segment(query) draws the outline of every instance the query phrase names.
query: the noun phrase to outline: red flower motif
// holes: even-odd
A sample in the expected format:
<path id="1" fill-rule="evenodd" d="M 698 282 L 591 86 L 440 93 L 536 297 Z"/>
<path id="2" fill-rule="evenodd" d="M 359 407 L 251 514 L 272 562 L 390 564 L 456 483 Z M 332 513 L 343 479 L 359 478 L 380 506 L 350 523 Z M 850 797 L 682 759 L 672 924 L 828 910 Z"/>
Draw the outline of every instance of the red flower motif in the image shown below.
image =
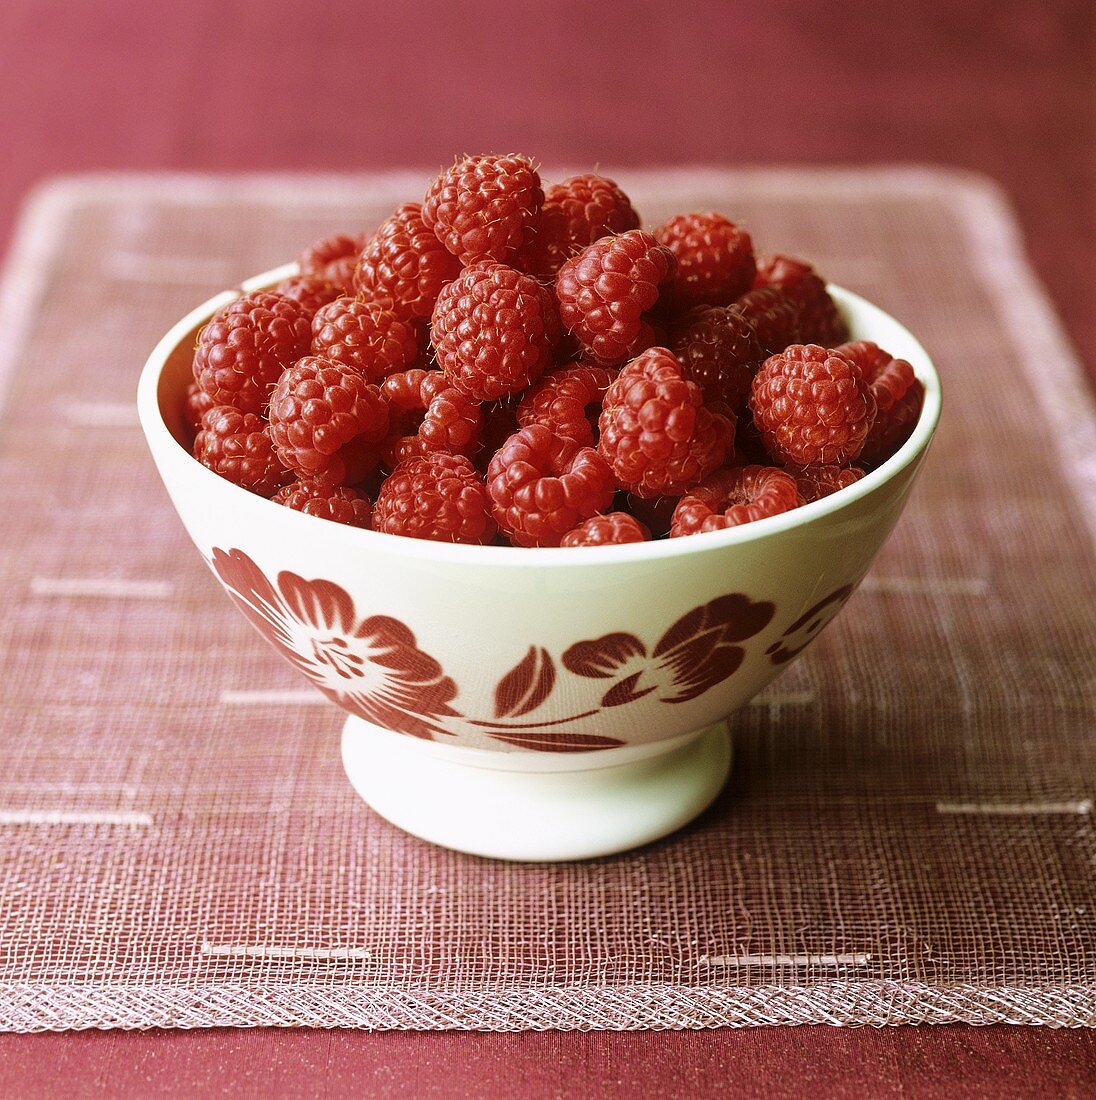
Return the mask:
<path id="1" fill-rule="evenodd" d="M 307 580 L 291 572 L 281 571 L 273 585 L 249 556 L 237 549 L 226 551 L 214 547 L 211 566 L 240 610 L 263 636 L 326 695 L 346 709 L 368 721 L 394 731 L 426 739 L 447 732 L 435 719 L 461 716 L 448 705 L 456 697 L 456 686 L 434 658 L 419 649 L 411 629 L 395 618 L 377 615 L 358 621 L 352 598 L 343 588 L 325 579 Z"/>
<path id="2" fill-rule="evenodd" d="M 854 584 L 840 587 L 815 604 L 787 628 L 781 638 L 766 650 L 773 664 L 783 664 L 793 659 L 815 639 L 821 631 L 835 616 L 854 591 Z"/>
<path id="3" fill-rule="evenodd" d="M 737 643 L 756 635 L 771 621 L 776 609 L 771 602 L 755 602 L 744 594 L 728 594 L 695 608 L 676 621 L 663 635 L 649 655 L 643 643 L 633 634 L 617 632 L 572 645 L 562 656 L 563 665 L 576 675 L 615 680 L 600 702 L 603 708 L 626 704 L 658 690 L 661 702 L 678 703 L 690 702 L 731 676 L 740 666 L 745 652 Z"/>

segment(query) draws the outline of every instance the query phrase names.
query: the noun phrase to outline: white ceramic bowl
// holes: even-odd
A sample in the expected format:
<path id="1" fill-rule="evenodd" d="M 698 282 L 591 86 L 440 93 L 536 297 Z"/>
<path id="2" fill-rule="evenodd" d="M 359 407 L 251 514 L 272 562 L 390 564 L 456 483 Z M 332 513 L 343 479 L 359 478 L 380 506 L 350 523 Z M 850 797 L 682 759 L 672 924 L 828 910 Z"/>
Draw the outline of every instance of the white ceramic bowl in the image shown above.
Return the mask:
<path id="1" fill-rule="evenodd" d="M 836 615 L 871 565 L 905 505 L 939 417 L 939 380 L 927 353 L 907 330 L 880 309 L 844 289 L 830 287 L 856 338 L 870 339 L 910 362 L 927 390 L 919 424 L 899 453 L 850 488 L 797 510 L 730 530 L 672 540 L 592 549 L 523 549 L 452 545 L 385 535 L 318 520 L 248 493 L 204 468 L 189 454 L 182 407 L 197 329 L 238 291 L 224 291 L 183 318 L 158 344 L 144 368 L 137 396 L 141 422 L 158 469 L 187 531 L 238 608 L 275 648 L 349 715 L 343 735 L 344 762 L 353 784 L 377 811 L 417 835 L 463 850 L 506 858 L 565 859 L 617 851 L 668 833 L 698 814 L 720 790 L 730 765 L 724 718 L 764 688 Z M 273 285 L 294 268 L 266 272 L 243 285 L 248 290 Z"/>

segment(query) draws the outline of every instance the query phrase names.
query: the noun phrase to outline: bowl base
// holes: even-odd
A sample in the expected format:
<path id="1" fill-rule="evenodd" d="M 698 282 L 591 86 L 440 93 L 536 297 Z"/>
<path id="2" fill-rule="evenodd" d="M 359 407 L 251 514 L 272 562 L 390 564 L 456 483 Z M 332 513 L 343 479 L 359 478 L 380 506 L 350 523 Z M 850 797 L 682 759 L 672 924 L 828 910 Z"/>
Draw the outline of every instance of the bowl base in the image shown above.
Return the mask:
<path id="1" fill-rule="evenodd" d="M 594 763 L 590 757 L 606 757 L 622 749 L 583 755 L 587 770 L 574 770 L 578 754 L 569 754 L 565 765 L 555 753 L 493 753 L 463 750 L 395 734 L 352 716 L 343 727 L 342 754 L 345 770 L 356 791 L 377 813 L 412 835 L 455 850 L 504 860 L 557 861 L 591 858 L 625 851 L 665 836 L 689 822 L 708 807 L 725 784 L 731 765 L 731 744 L 725 721 L 668 742 L 664 752 L 621 763 Z M 523 757 L 529 761 L 529 770 L 516 770 Z M 546 770 L 563 765 L 569 770 Z"/>

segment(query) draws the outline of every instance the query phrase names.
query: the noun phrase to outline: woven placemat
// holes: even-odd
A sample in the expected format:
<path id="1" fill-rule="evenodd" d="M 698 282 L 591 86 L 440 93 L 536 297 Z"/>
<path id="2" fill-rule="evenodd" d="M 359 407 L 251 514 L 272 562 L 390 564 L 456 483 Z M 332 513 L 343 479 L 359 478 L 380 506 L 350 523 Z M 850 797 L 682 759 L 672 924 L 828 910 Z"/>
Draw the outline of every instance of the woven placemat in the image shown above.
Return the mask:
<path id="1" fill-rule="evenodd" d="M 63 181 L 40 193 L 23 222 L 5 283 L 0 334 L 7 394 L 0 438 L 0 724 L 0 1026 L 13 1029 L 284 1024 L 384 1028 L 675 1028 L 782 1023 L 1010 1022 L 1096 1024 L 1096 900 L 1092 803 L 1096 760 L 1096 575 L 1091 534 L 1096 508 L 1096 421 L 1056 322 L 1022 258 L 1013 222 L 991 186 L 956 174 L 909 171 L 619 174 L 650 223 L 678 210 L 711 206 L 747 221 L 760 247 L 807 254 L 826 274 L 895 313 L 929 346 L 945 379 L 945 418 L 921 483 L 897 533 L 845 613 L 801 661 L 732 721 L 737 755 L 730 788 L 701 820 L 668 840 L 617 858 L 572 865 L 507 865 L 431 848 L 379 820 L 354 796 L 339 766 L 340 715 L 257 641 L 190 546 L 148 459 L 132 406 L 138 370 L 150 347 L 178 316 L 216 290 L 287 259 L 322 231 L 366 227 L 424 188 L 425 176 L 228 179 L 124 176 Z"/>

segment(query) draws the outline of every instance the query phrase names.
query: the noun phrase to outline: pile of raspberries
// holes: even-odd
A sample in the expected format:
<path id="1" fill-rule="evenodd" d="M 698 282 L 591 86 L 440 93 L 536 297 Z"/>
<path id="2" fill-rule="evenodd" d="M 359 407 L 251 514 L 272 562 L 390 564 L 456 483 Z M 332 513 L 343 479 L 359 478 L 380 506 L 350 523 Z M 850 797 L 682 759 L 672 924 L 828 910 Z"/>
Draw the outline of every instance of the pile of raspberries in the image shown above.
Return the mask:
<path id="1" fill-rule="evenodd" d="M 465 158 L 441 174 L 420 203 L 403 204 L 370 236 L 332 235 L 302 253 L 298 273 L 270 290 L 245 294 L 219 310 L 198 335 L 186 410 L 197 460 L 245 489 L 312 516 L 392 534 L 457 543 L 576 547 L 634 542 L 720 530 L 786 511 L 851 485 L 901 447 L 919 416 L 924 392 L 910 365 L 867 341 L 852 341 L 821 277 L 806 262 L 781 255 L 755 256 L 749 232 L 719 213 L 686 212 L 646 231 L 629 199 L 612 180 L 588 173 L 543 188 L 536 166 L 526 157 L 486 155 Z"/>

